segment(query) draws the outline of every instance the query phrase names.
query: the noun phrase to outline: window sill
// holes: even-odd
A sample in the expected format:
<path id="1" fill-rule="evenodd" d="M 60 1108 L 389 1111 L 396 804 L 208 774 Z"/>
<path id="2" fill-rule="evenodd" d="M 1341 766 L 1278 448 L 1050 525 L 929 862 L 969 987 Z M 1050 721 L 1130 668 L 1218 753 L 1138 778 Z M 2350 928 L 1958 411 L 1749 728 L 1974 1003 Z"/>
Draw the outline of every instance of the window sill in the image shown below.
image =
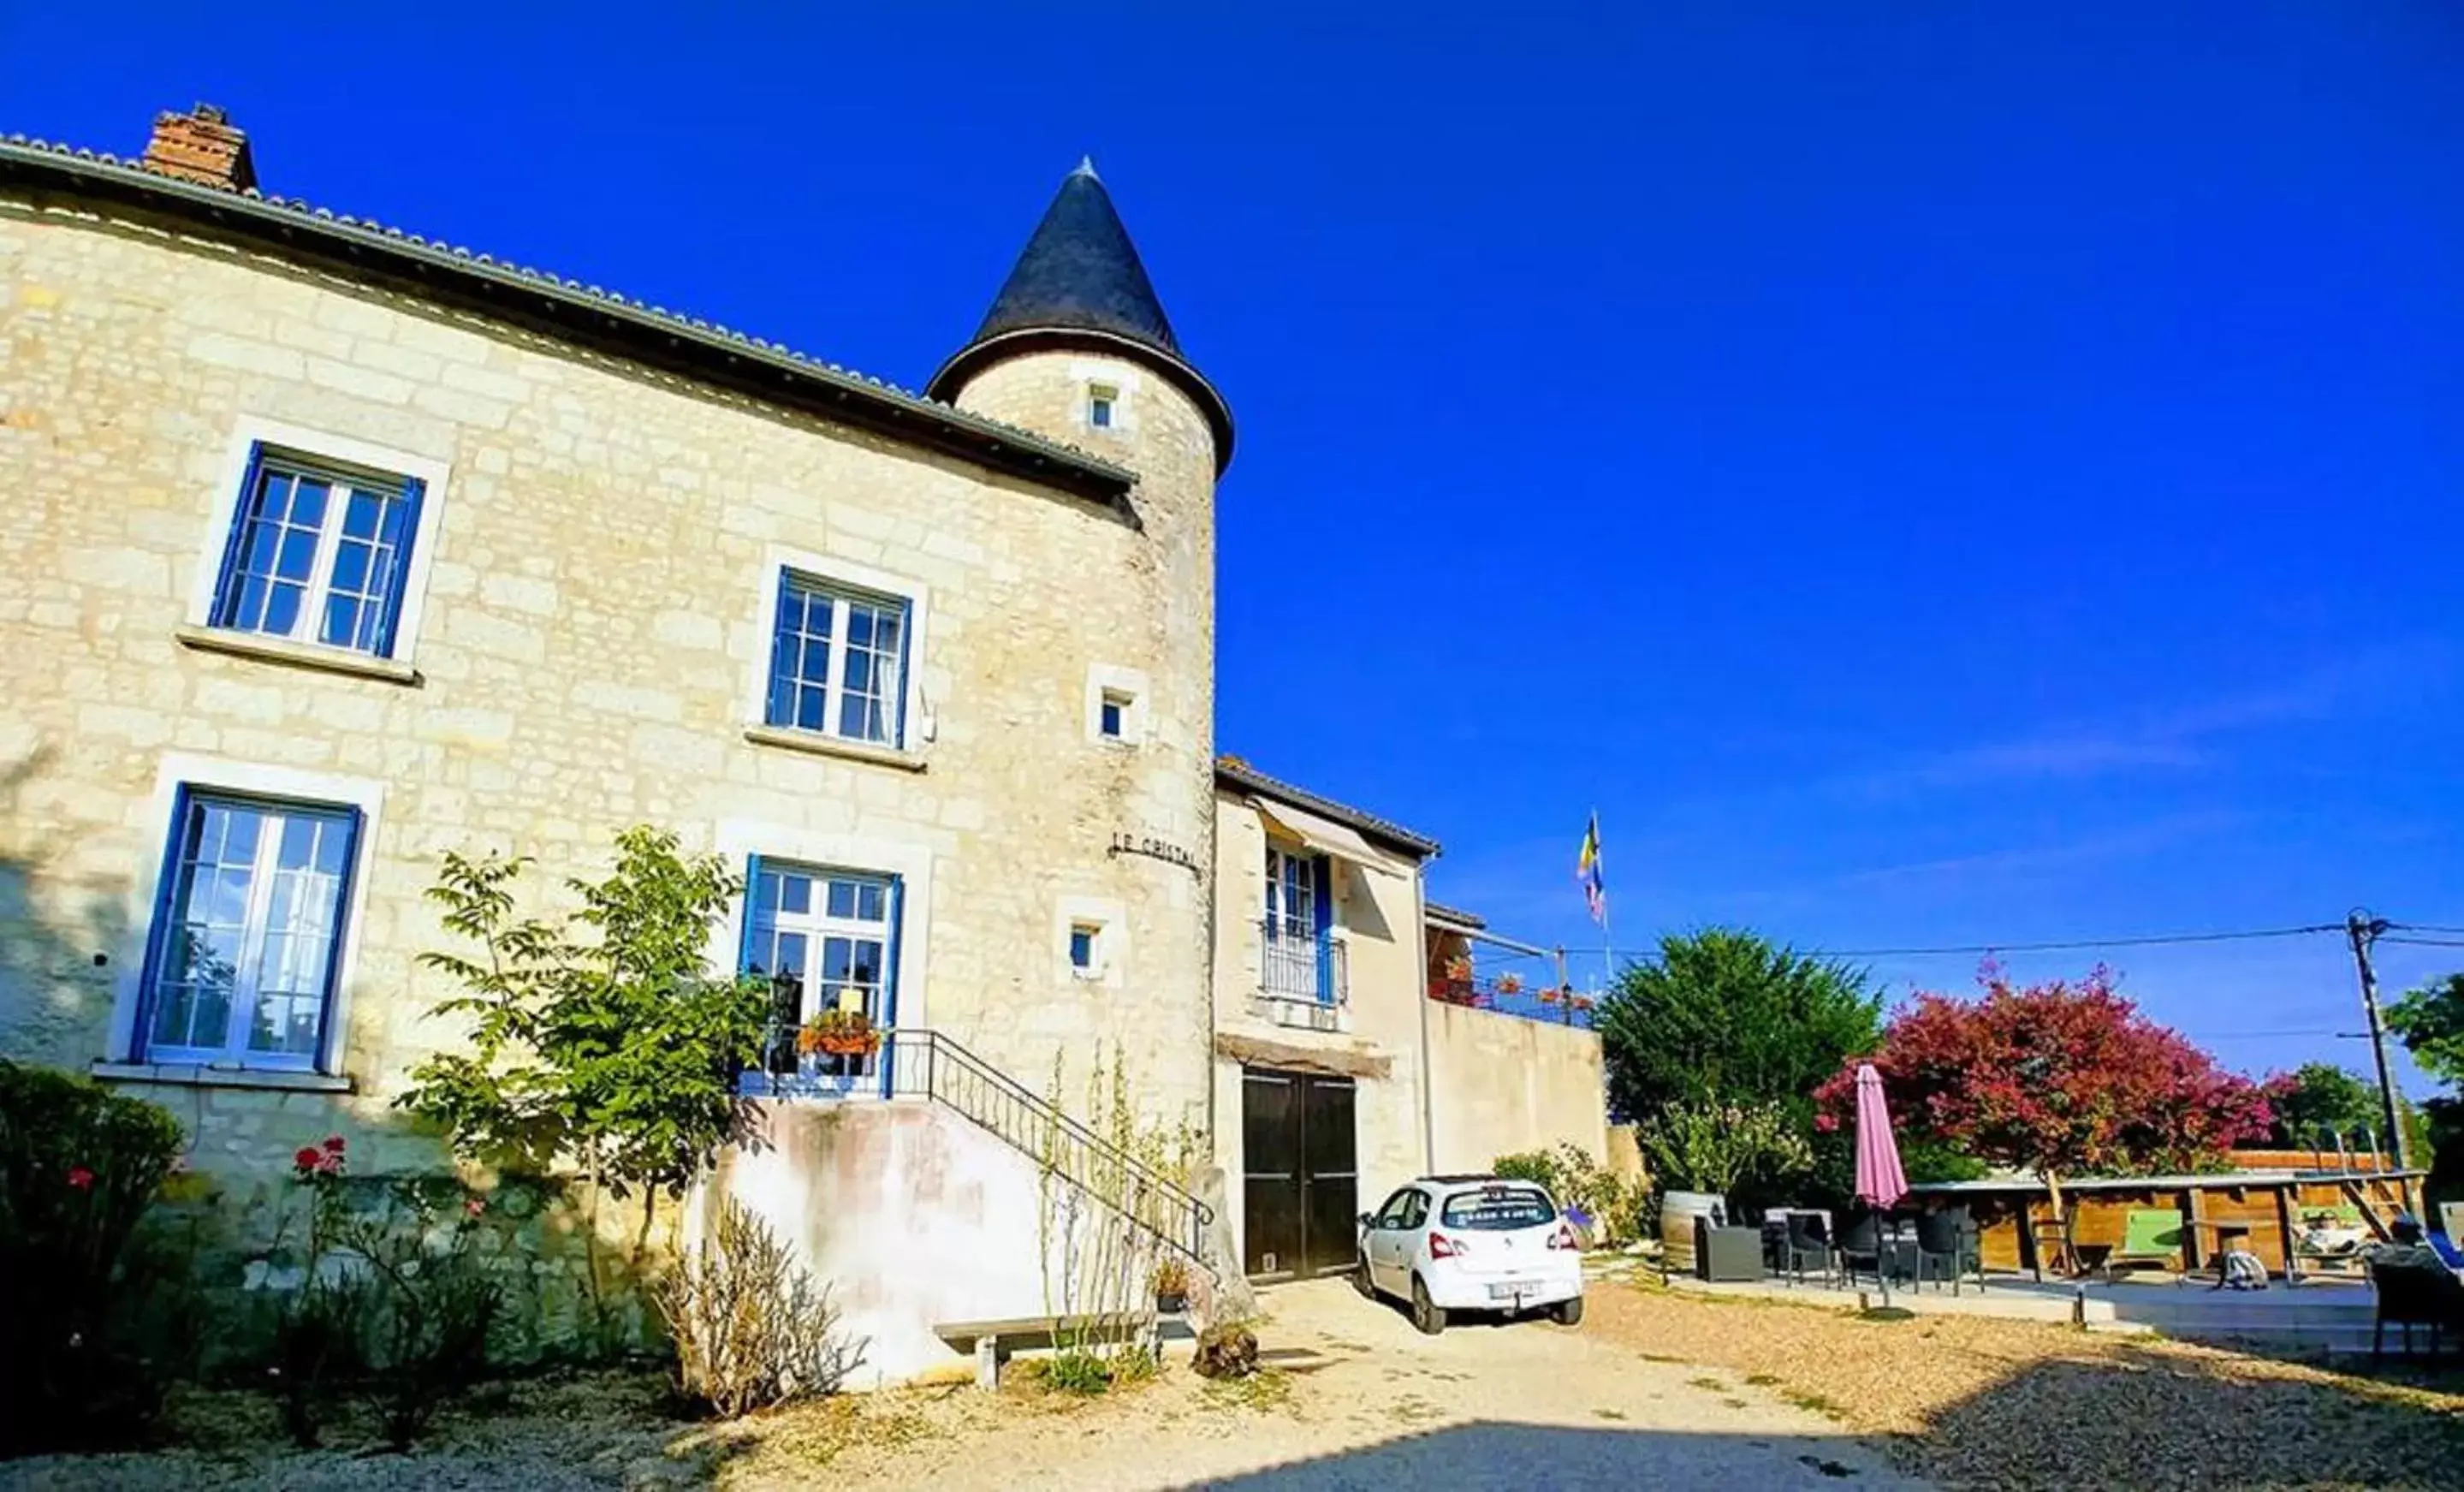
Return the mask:
<path id="1" fill-rule="evenodd" d="M 333 673 L 415 687 L 421 682 L 417 670 L 406 662 L 283 639 L 210 627 L 182 625 L 173 629 L 176 640 L 188 648 L 290 665 Z"/>
<path id="2" fill-rule="evenodd" d="M 815 732 L 763 725 L 749 725 L 743 730 L 744 738 L 751 743 L 821 756 L 836 757 L 913 772 L 923 772 L 927 760 L 918 753 L 879 744 L 854 741 Z"/>
<path id="3" fill-rule="evenodd" d="M 90 1067 L 91 1076 L 108 1082 L 166 1084 L 196 1086 L 337 1093 L 354 1092 L 356 1083 L 348 1076 L 288 1069 L 224 1067 L 187 1064 L 116 1063 L 97 1061 Z"/>

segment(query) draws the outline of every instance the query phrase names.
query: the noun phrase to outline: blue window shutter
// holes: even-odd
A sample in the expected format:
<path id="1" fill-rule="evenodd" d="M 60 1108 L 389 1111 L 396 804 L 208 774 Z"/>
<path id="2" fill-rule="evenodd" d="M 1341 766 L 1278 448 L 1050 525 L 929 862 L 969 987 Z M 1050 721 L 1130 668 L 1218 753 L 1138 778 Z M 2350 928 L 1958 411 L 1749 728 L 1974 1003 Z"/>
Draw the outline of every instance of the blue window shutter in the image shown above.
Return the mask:
<path id="1" fill-rule="evenodd" d="M 770 682 L 764 715 L 765 723 L 775 726 L 792 726 L 796 724 L 793 702 L 794 695 L 782 647 L 788 633 L 786 607 L 794 589 L 791 574 L 782 568 L 778 575 L 776 603 L 769 659 Z"/>
<path id="2" fill-rule="evenodd" d="M 894 876 L 891 880 L 888 895 L 889 935 L 882 976 L 881 1026 L 893 1029 L 897 1024 L 898 982 L 904 921 L 904 876 Z M 886 1039 L 880 1050 L 879 1076 L 882 1097 L 889 1098 L 895 1094 L 893 1067 L 896 1056 L 896 1042 Z"/>
<path id="3" fill-rule="evenodd" d="M 235 574 L 241 548 L 241 537 L 247 530 L 254 507 L 262 475 L 263 449 L 261 443 L 252 443 L 217 577 L 212 606 L 208 618 L 210 625 L 230 625 L 239 599 Z"/>
<path id="4" fill-rule="evenodd" d="M 363 849 L 364 814 L 354 806 L 345 811 L 349 841 L 335 911 L 335 933 L 330 943 L 321 1001 L 316 1071 L 331 1072 L 339 1069 L 340 1034 L 332 1018 L 338 1004 L 340 976 L 345 941 L 350 934 L 348 916 Z"/>
<path id="5" fill-rule="evenodd" d="M 171 907 L 179 880 L 181 851 L 192 804 L 189 787 L 182 782 L 176 788 L 147 933 L 147 942 L 141 971 L 128 1054 L 133 1059 L 142 1059 L 148 1042 L 156 988 L 160 978 L 172 918 Z"/>
<path id="6" fill-rule="evenodd" d="M 1313 882 L 1314 932 L 1318 970 L 1317 985 L 1320 1001 L 1331 1002 L 1335 998 L 1331 932 L 1333 924 L 1333 881 L 1329 858 L 1320 854 L 1310 860 L 1310 875 Z"/>
<path id="7" fill-rule="evenodd" d="M 756 927 L 755 906 L 762 872 L 762 859 L 758 853 L 748 857 L 744 895 L 742 899 L 742 925 L 740 930 L 737 970 L 739 974 L 754 972 Z"/>
<path id="8" fill-rule="evenodd" d="M 384 601 L 385 609 L 375 651 L 378 657 L 393 657 L 399 621 L 403 608 L 413 546 L 417 543 L 419 522 L 425 493 L 425 482 L 417 478 L 407 478 L 403 492 L 405 506 L 402 541 L 396 549 L 387 580 Z"/>

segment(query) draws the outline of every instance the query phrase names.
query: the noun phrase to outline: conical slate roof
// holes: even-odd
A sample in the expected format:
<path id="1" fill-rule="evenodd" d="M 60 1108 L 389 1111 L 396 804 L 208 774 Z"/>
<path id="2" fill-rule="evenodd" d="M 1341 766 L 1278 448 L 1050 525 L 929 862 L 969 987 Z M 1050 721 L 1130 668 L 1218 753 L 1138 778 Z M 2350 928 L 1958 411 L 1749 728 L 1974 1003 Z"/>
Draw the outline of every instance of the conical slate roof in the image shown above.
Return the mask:
<path id="1" fill-rule="evenodd" d="M 1071 344 L 1135 358 L 1169 377 L 1200 405 L 1215 431 L 1219 469 L 1230 459 L 1231 427 L 1228 406 L 1186 360 L 1133 241 L 1089 161 L 1084 161 L 1065 180 L 970 342 L 944 364 L 928 385 L 929 396 L 948 400 L 976 371 L 1012 353 Z"/>
<path id="2" fill-rule="evenodd" d="M 1062 327 L 1110 332 L 1178 357 L 1178 344 L 1134 246 L 1089 160 L 1067 177 L 976 334 L 977 342 L 1012 331 Z"/>

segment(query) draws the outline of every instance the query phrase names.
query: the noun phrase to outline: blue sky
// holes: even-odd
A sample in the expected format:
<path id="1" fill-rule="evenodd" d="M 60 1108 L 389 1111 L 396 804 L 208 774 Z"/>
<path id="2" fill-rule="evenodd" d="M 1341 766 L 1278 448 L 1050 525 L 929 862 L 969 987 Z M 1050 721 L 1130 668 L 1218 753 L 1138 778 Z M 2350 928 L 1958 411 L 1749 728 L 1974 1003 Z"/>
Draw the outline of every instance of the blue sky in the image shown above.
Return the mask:
<path id="1" fill-rule="evenodd" d="M 252 131 L 267 186 L 721 320 L 914 386 L 967 335 L 1063 172 L 1093 153 L 1192 355 L 1232 399 L 1243 443 L 1221 495 L 1221 741 L 1256 763 L 1441 837 L 1435 893 L 1597 965 L 1571 867 L 1585 813 L 1600 810 L 1619 941 L 1717 920 L 1831 949 L 2013 941 L 2330 922 L 2359 902 L 2395 918 L 2464 925 L 2464 622 L 2456 559 L 2464 534 L 2464 22 L 2451 5 L 1744 6 L 1430 8 L 1335 18 L 1320 8 L 729 7 L 689 22 L 658 7 L 55 7 L 0 6 L 0 128 L 130 152 L 156 108 L 210 99 Z M 2365 1055 L 2329 1034 L 2359 1023 L 2338 939 L 2115 951 L 2145 1005 L 2249 1069 Z M 1965 985 L 1972 957 L 1875 959 L 1892 988 Z M 2464 950 L 2385 949 L 2391 988 L 2460 962 Z M 2011 959 L 2027 976 L 2077 972 L 2093 953 Z"/>

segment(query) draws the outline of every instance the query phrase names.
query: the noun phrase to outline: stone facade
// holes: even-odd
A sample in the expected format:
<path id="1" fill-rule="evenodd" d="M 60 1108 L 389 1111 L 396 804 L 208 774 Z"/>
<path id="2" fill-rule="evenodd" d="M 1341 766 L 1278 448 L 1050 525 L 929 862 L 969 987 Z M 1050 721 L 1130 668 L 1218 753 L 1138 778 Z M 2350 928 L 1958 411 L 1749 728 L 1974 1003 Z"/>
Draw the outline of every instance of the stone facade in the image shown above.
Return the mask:
<path id="1" fill-rule="evenodd" d="M 294 1144 L 338 1130 L 377 1165 L 432 1163 L 435 1152 L 387 1112 L 411 1066 L 459 1035 L 430 1011 L 452 989 L 416 956 L 448 941 L 422 897 L 445 850 L 516 850 L 539 860 L 539 889 L 605 867 L 616 830 L 640 822 L 676 830 L 689 847 L 899 873 L 909 897 L 899 941 L 899 1023 L 939 1028 L 1038 1088 L 1060 1053 L 1073 1092 L 1094 1053 L 1121 1049 L 1140 1099 L 1163 1122 L 1206 1120 L 1210 898 L 1201 872 L 1111 849 L 1124 832 L 1187 844 L 1205 867 L 1212 829 L 1213 454 L 1205 423 L 1175 388 L 1125 365 L 1111 381 L 1136 387 L 1137 419 L 1092 441 L 1072 413 L 1081 370 L 1054 353 L 994 363 L 962 392 L 962 404 L 1102 451 L 1140 479 L 1117 507 L 263 254 L 181 222 L 0 193 L 0 1054 L 106 1072 L 181 1114 L 206 1166 L 279 1169 Z M 367 815 L 348 915 L 335 1040 L 322 1077 L 147 1069 L 130 1020 L 176 781 L 357 802 Z M 431 472 L 432 540 L 395 669 L 331 666 L 296 648 L 232 647 L 198 625 L 228 534 L 234 441 L 254 423 Z M 770 641 L 762 623 L 781 558 L 809 557 L 892 582 L 917 600 L 905 752 L 800 750 L 756 737 Z M 1115 908 L 1112 981 L 1073 978 L 1064 905 Z M 1100 740 L 1087 720 L 1090 677 L 1146 680 L 1136 742 Z"/>

